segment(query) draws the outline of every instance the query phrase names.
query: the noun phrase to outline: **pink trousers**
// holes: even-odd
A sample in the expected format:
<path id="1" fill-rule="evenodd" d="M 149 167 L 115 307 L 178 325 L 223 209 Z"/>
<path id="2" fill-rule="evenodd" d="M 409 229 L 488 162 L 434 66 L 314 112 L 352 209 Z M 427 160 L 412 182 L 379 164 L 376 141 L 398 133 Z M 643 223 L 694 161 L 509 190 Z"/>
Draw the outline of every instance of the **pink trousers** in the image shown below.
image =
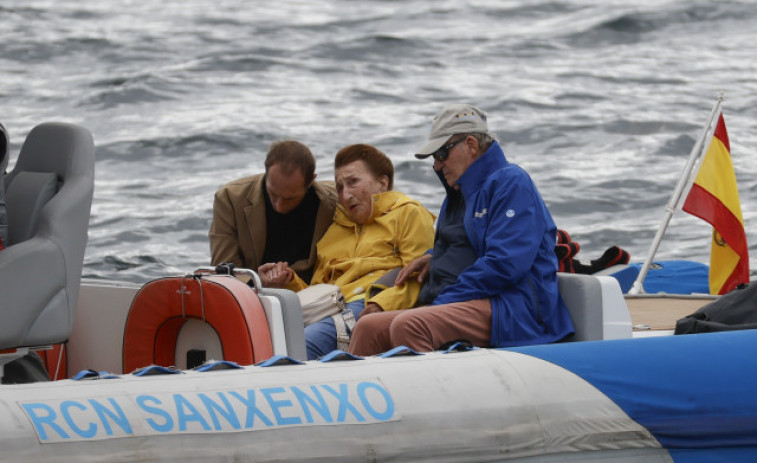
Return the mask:
<path id="1" fill-rule="evenodd" d="M 468 340 L 478 347 L 489 347 L 491 337 L 491 304 L 489 299 L 474 300 L 434 306 L 423 306 L 417 308 L 370 314 L 360 317 L 352 333 L 349 352 L 356 355 L 365 356 L 379 354 L 398 346 L 403 345 L 419 352 L 426 352 L 436 350 L 444 343 L 460 339 Z"/>

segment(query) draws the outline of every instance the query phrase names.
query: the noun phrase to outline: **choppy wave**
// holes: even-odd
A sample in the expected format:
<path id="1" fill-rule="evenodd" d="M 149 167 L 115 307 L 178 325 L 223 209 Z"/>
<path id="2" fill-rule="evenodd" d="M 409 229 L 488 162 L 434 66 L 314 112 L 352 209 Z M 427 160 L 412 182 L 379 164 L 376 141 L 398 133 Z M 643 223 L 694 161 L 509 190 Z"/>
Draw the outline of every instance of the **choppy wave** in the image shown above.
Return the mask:
<path id="1" fill-rule="evenodd" d="M 396 186 L 437 212 L 444 195 L 428 163 L 410 156 L 428 134 L 431 118 L 445 103 L 471 102 L 489 112 L 491 126 L 511 160 L 529 170 L 556 219 L 583 246 L 579 257 L 592 258 L 612 244 L 628 249 L 636 261 L 644 257 L 685 160 L 719 92 L 726 92 L 725 112 L 749 242 L 757 249 L 757 174 L 757 70 L 753 56 L 757 5 L 750 1 L 541 1 L 401 2 L 332 0 L 327 2 L 279 1 L 262 7 L 238 0 L 198 1 L 133 2 L 125 0 L 68 2 L 7 0 L 0 7 L 0 52 L 2 120 L 10 131 L 14 154 L 33 125 L 50 119 L 81 123 L 93 132 L 97 145 L 97 181 L 85 267 L 86 276 L 138 281 L 192 270 L 209 262 L 207 232 L 211 219 L 213 191 L 226 181 L 261 171 L 266 148 L 274 139 L 293 138 L 307 143 L 316 155 L 320 179 L 333 177 L 332 156 L 343 145 L 359 142 L 376 144 L 396 162 Z M 707 263 L 709 254 L 709 225 L 682 214 L 675 215 L 657 258 L 690 258 Z"/>

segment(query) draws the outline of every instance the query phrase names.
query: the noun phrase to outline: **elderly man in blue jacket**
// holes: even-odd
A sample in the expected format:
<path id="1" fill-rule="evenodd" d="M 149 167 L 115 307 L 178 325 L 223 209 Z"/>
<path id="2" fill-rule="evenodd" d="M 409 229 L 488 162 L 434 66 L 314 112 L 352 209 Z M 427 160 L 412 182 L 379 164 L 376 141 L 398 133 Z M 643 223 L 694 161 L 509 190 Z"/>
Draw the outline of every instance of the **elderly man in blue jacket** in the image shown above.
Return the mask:
<path id="1" fill-rule="evenodd" d="M 508 347 L 559 341 L 574 331 L 570 316 L 559 294 L 556 274 L 558 266 L 555 253 L 556 226 L 533 181 L 523 169 L 507 161 L 499 144 L 490 136 L 485 113 L 471 105 L 457 104 L 444 108 L 434 119 L 429 140 L 415 156 L 421 159 L 433 156 L 435 169 L 447 192 L 439 216 L 433 250 L 412 262 L 399 273 L 395 285 L 416 276 L 423 285 L 416 309 L 387 312 L 363 312 L 353 332 L 350 352 L 359 355 L 372 355 L 403 345 L 418 351 L 431 351 L 451 342 L 465 340 L 479 347 Z"/>

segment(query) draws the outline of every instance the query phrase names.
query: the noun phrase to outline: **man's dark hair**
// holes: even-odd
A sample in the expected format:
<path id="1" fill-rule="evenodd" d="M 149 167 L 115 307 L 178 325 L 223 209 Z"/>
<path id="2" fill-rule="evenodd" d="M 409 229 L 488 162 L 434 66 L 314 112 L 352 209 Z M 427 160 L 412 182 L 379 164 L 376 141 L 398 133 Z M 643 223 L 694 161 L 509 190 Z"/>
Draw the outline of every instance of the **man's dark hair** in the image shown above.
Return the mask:
<path id="1" fill-rule="evenodd" d="M 347 146 L 338 151 L 335 158 L 335 169 L 339 168 L 358 160 L 364 161 L 371 173 L 377 178 L 386 175 L 388 179 L 388 190 L 393 189 L 393 182 L 394 168 L 390 159 L 382 152 L 373 146 L 365 144 L 356 144 Z"/>
<path id="2" fill-rule="evenodd" d="M 305 178 L 305 185 L 309 186 L 312 182 L 315 176 L 315 159 L 309 148 L 303 144 L 299 142 L 291 140 L 273 142 L 269 148 L 265 162 L 266 173 L 272 165 L 279 165 L 285 175 L 291 175 L 295 170 L 299 169 L 303 174 Z"/>

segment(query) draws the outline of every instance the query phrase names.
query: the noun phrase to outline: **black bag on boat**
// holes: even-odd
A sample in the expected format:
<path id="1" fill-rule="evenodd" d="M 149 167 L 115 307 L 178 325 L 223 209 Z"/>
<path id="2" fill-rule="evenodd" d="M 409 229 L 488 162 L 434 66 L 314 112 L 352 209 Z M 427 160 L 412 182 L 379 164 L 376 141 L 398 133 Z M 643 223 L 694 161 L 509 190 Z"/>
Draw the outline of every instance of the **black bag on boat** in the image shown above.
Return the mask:
<path id="1" fill-rule="evenodd" d="M 9 158 L 9 141 L 7 133 L 4 126 L 0 122 L 0 250 L 7 246 L 7 215 L 5 199 L 5 193 L 4 178 Z"/>
<path id="2" fill-rule="evenodd" d="M 674 334 L 688 334 L 749 329 L 757 329 L 757 284 L 748 284 L 739 287 L 722 296 L 716 300 L 702 307 L 695 312 L 677 321 Z"/>
<path id="3" fill-rule="evenodd" d="M 6 364 L 4 367 L 4 375 L 2 379 L 2 384 L 24 384 L 45 381 L 50 381 L 50 377 L 40 356 L 35 352 L 29 352 L 24 356 Z"/>

